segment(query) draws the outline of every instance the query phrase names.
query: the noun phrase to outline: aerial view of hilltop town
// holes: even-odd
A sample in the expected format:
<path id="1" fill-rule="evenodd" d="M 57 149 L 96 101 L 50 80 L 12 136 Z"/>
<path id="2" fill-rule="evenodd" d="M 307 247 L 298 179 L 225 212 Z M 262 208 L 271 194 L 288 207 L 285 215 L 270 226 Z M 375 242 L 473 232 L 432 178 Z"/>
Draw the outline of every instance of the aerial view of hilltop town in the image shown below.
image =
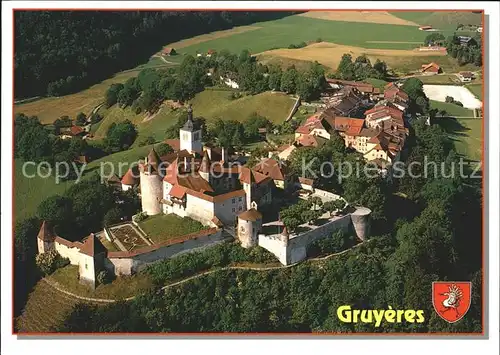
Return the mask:
<path id="1" fill-rule="evenodd" d="M 478 333 L 483 333 L 483 81 L 483 11 L 86 11 L 15 10 L 14 15 L 13 219 L 14 239 L 14 334 L 78 333 Z"/>

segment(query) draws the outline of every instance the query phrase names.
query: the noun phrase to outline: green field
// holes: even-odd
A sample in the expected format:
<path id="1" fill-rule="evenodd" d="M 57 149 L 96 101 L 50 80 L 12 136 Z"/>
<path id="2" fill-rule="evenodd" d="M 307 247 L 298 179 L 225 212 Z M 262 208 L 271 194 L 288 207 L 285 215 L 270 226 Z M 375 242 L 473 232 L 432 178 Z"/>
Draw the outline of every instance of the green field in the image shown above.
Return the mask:
<path id="1" fill-rule="evenodd" d="M 443 119 L 437 119 L 437 121 L 442 128 L 446 131 L 448 135 L 453 141 L 457 152 L 464 157 L 473 161 L 481 161 L 482 155 L 482 126 L 483 122 L 482 119 L 458 119 L 447 118 Z"/>
<path id="2" fill-rule="evenodd" d="M 482 83 L 472 83 L 474 84 L 469 84 L 465 86 L 478 98 L 478 99 L 482 101 L 483 97 L 482 92 Z"/>
<path id="3" fill-rule="evenodd" d="M 369 43 L 373 41 L 398 42 L 422 42 L 427 34 L 416 27 L 400 25 L 354 22 L 331 21 L 295 15 L 273 21 L 264 22 L 253 24 L 262 28 L 255 30 L 194 44 L 181 49 L 179 53 L 188 53 L 194 55 L 197 51 L 204 53 L 210 49 L 218 50 L 227 49 L 234 53 L 238 53 L 242 50 L 247 49 L 253 54 L 276 48 L 286 48 L 291 44 L 297 44 L 301 42 L 315 41 L 318 37 L 325 41 L 340 44 L 370 48 L 397 49 L 412 49 L 416 45 L 411 43 Z"/>
<path id="4" fill-rule="evenodd" d="M 453 103 L 440 102 L 438 101 L 433 100 L 429 100 L 430 104 L 430 108 L 435 108 L 439 110 L 446 110 L 447 114 L 456 117 L 472 117 L 473 115 L 473 111 L 467 108 L 461 107 Z"/>
<path id="5" fill-rule="evenodd" d="M 392 11 L 391 14 L 402 19 L 414 22 L 420 25 L 428 25 L 447 32 L 451 32 L 455 30 L 458 24 L 467 24 L 480 25 L 482 22 L 482 14 L 473 13 L 469 11 L 432 11 L 434 12 L 426 11 Z"/>
<path id="6" fill-rule="evenodd" d="M 155 244 L 164 242 L 170 239 L 181 236 L 197 232 L 209 228 L 188 217 L 183 218 L 173 214 L 165 215 L 161 214 L 154 216 L 150 216 L 138 224 L 142 229 Z"/>

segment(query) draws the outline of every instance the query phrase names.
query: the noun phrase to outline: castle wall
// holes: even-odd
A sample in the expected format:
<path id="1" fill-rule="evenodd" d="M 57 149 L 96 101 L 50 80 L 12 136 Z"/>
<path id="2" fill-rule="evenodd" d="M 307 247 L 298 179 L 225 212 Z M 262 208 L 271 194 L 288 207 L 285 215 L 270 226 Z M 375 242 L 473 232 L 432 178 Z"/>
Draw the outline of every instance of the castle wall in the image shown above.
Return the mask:
<path id="1" fill-rule="evenodd" d="M 140 175 L 141 197 L 142 211 L 146 212 L 149 215 L 155 215 L 161 213 L 161 205 L 159 201 L 162 197 L 162 192 L 163 186 L 162 182 L 161 177 L 156 174 L 147 174 L 141 171 Z"/>
<path id="2" fill-rule="evenodd" d="M 69 245 L 62 244 L 60 241 L 59 243 L 56 237 L 56 240 L 54 244 L 55 248 L 56 251 L 64 258 L 68 258 L 71 264 L 74 265 L 79 265 L 81 261 L 83 254 L 81 254 L 79 249 L 75 246 L 69 246 L 73 243 L 67 242 Z"/>
<path id="3" fill-rule="evenodd" d="M 363 207 L 358 207 L 356 211 L 351 214 L 352 223 L 356 234 L 359 239 L 363 241 L 367 239 L 369 235 L 371 227 L 371 210 L 367 208 Z"/>
<path id="4" fill-rule="evenodd" d="M 283 236 L 279 234 L 270 235 L 258 234 L 258 245 L 264 248 L 275 255 L 280 262 L 284 265 L 288 265 L 287 258 L 287 247 L 283 241 Z"/>
<path id="5" fill-rule="evenodd" d="M 294 236 L 288 240 L 287 245 L 284 241 L 284 237 L 280 234 L 272 235 L 267 235 L 259 234 L 259 240 L 258 244 L 275 255 L 283 265 L 287 265 L 295 263 L 305 259 L 307 256 L 307 246 L 317 240 L 325 238 L 331 237 L 334 232 L 341 230 L 347 233 L 351 225 L 351 215 L 346 215 L 336 218 L 335 218 L 324 224 L 299 235 Z"/>
<path id="6" fill-rule="evenodd" d="M 186 206 L 185 215 L 196 220 L 205 225 L 211 225 L 211 221 L 215 215 L 214 207 L 213 203 L 189 194 L 186 194 Z"/>
<path id="7" fill-rule="evenodd" d="M 252 247 L 258 244 L 258 235 L 262 227 L 262 220 L 252 221 L 248 221 L 240 218 L 238 219 L 237 234 L 238 238 L 243 248 L 247 248 Z"/>
<path id="8" fill-rule="evenodd" d="M 44 253 L 49 251 L 54 248 L 53 242 L 44 241 L 38 238 L 37 239 L 38 253 Z"/>
<path id="9" fill-rule="evenodd" d="M 105 267 L 117 276 L 130 275 L 135 273 L 141 270 L 151 263 L 170 258 L 186 253 L 196 251 L 222 243 L 224 239 L 221 228 L 215 231 L 215 232 L 195 237 L 173 244 L 164 246 L 148 251 L 134 255 L 134 252 L 128 253 L 129 255 L 119 256 L 125 254 L 121 252 L 108 253 L 108 259 L 105 260 Z"/>

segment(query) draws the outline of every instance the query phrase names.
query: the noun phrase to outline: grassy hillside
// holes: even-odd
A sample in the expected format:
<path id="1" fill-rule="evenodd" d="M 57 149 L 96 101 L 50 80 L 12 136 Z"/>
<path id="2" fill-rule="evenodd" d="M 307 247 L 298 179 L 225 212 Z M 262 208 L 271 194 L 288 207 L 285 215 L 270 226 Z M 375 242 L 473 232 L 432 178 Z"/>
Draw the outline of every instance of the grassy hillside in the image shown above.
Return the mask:
<path id="1" fill-rule="evenodd" d="M 234 100 L 229 99 L 230 92 L 226 91 L 206 90 L 204 92 L 197 94 L 195 98 L 191 101 L 195 113 L 206 118 L 208 121 L 218 118 L 242 121 L 246 119 L 254 112 L 267 118 L 274 123 L 282 123 L 288 115 L 294 105 L 294 100 L 286 94 L 280 93 L 265 92 L 254 96 L 247 96 Z"/>
<path id="2" fill-rule="evenodd" d="M 457 24 L 465 24 L 480 25 L 482 22 L 482 14 L 463 11 L 445 11 L 423 12 L 417 11 L 413 12 L 399 11 L 394 11 L 390 14 L 405 20 L 412 21 L 421 25 L 429 25 L 435 28 L 450 31 L 455 31 Z"/>
<path id="3" fill-rule="evenodd" d="M 431 108 L 435 108 L 439 110 L 446 110 L 447 113 L 452 116 L 462 117 L 472 117 L 473 115 L 473 111 L 467 108 L 461 107 L 453 103 L 449 103 L 436 101 L 434 100 L 430 100 L 430 106 Z"/>
<path id="4" fill-rule="evenodd" d="M 61 325 L 65 318 L 79 301 L 78 299 L 66 295 L 56 290 L 44 281 L 40 280 L 29 296 L 26 306 L 21 316 L 17 320 L 17 326 L 20 333 L 27 332 L 51 332 Z"/>
<path id="5" fill-rule="evenodd" d="M 481 161 L 482 153 L 482 127 L 483 123 L 482 119 L 453 119 L 438 119 L 437 122 L 447 133 L 454 143 L 456 151 L 465 158 L 475 161 Z"/>

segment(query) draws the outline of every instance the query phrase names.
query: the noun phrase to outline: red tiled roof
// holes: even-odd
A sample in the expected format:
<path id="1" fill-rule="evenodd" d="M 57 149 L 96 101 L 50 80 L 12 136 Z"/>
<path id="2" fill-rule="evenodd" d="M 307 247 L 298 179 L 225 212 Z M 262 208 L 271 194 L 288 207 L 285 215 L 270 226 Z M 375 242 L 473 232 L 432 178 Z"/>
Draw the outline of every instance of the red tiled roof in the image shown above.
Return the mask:
<path id="1" fill-rule="evenodd" d="M 327 141 L 325 138 L 307 134 L 297 138 L 296 143 L 300 144 L 301 146 L 308 147 L 316 147 L 321 146 Z"/>
<path id="2" fill-rule="evenodd" d="M 255 221 L 261 219 L 262 219 L 262 215 L 260 212 L 253 208 L 250 209 L 238 215 L 238 218 L 249 221 Z"/>
<path id="3" fill-rule="evenodd" d="M 69 130 L 72 135 L 78 135 L 84 132 L 84 129 L 78 126 L 71 126 Z"/>
<path id="4" fill-rule="evenodd" d="M 314 182 L 314 180 L 312 179 L 301 177 L 298 178 L 298 179 L 301 184 L 310 185 L 308 186 L 313 186 Z"/>
<path id="5" fill-rule="evenodd" d="M 172 147 L 174 151 L 179 151 L 180 149 L 180 140 L 178 139 L 167 139 L 163 142 L 165 143 Z"/>
<path id="6" fill-rule="evenodd" d="M 440 68 L 441 67 L 437 64 L 433 62 L 430 63 L 426 65 L 422 65 L 422 67 L 421 71 L 423 72 L 427 71 L 434 72 L 438 72 Z"/>
<path id="7" fill-rule="evenodd" d="M 183 187 L 179 185 L 174 185 L 171 190 L 170 189 L 169 195 L 175 198 L 181 199 L 185 196 L 186 192 L 186 189 Z"/>
<path id="8" fill-rule="evenodd" d="M 81 253 L 92 257 L 95 255 L 103 252 L 107 252 L 107 250 L 97 237 L 94 236 L 94 234 L 90 234 L 83 242 L 81 247 L 79 248 Z"/>
<path id="9" fill-rule="evenodd" d="M 272 158 L 268 158 L 261 161 L 253 168 L 253 171 L 258 172 L 266 176 L 270 177 L 274 180 L 285 180 L 284 168 L 280 164 L 279 162 Z"/>
<path id="10" fill-rule="evenodd" d="M 213 189 L 208 182 L 199 175 L 194 175 L 190 174 L 186 176 L 177 176 L 178 184 L 184 187 L 189 190 L 205 193 L 206 192 L 213 192 L 214 190 Z"/>
<path id="11" fill-rule="evenodd" d="M 133 171 L 133 170 L 131 167 L 122 178 L 121 181 L 121 183 L 125 185 L 132 186 L 139 184 L 140 181 L 139 176 L 137 171 Z"/>
<path id="12" fill-rule="evenodd" d="M 253 183 L 259 184 L 267 180 L 269 180 L 272 178 L 265 176 L 265 175 L 258 172 L 252 170 L 246 167 L 243 167 L 240 174 L 239 179 L 241 181 L 248 184 Z"/>
<path id="13" fill-rule="evenodd" d="M 363 119 L 343 117 L 336 117 L 335 120 L 335 129 L 344 132 L 349 135 L 355 135 L 359 134 L 364 125 L 364 121 Z"/>

